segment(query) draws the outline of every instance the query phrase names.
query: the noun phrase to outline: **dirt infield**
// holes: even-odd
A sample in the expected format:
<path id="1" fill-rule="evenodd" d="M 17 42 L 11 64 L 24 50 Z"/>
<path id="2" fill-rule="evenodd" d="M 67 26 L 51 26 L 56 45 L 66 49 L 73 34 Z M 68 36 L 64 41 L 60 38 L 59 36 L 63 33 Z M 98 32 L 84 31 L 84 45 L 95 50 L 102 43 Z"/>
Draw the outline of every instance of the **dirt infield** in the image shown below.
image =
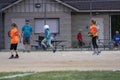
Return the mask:
<path id="1" fill-rule="evenodd" d="M 20 58 L 18 59 L 9 59 L 7 58 L 11 55 L 10 54 L 9 52 L 0 52 L 0 72 L 5 72 L 22 71 L 51 71 L 70 70 L 79 70 L 83 71 L 90 70 L 120 70 L 120 51 L 103 51 L 99 56 L 95 55 L 94 54 L 93 56 L 91 51 L 59 51 L 55 53 L 50 52 L 52 51 L 45 52 L 37 51 L 38 52 L 24 53 L 20 52 Z"/>

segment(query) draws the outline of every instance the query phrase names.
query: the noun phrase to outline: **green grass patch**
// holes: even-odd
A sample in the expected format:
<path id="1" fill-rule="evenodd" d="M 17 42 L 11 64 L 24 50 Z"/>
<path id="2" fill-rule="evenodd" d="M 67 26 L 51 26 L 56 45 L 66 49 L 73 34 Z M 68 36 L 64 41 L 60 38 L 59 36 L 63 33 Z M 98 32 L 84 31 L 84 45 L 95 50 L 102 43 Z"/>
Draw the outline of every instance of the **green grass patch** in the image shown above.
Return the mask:
<path id="1" fill-rule="evenodd" d="M 1 80 L 120 80 L 120 71 L 54 71 L 50 72 L 41 72 L 43 73 L 38 72 L 38 73 L 26 76 L 13 78 L 4 79 L 0 79 Z M 0 77 L 3 76 L 5 76 L 17 74 L 22 74 L 19 72 L 16 72 L 12 73 L 0 73 Z"/>

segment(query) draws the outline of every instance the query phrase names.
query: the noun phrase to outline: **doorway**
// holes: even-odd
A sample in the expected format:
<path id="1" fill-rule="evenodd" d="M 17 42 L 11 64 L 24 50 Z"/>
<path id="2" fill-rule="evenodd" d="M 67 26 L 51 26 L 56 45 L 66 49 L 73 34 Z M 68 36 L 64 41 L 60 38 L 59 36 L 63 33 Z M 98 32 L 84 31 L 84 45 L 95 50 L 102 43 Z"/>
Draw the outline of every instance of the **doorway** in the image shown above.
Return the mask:
<path id="1" fill-rule="evenodd" d="M 120 15 L 112 15 L 111 18 L 111 35 L 112 39 L 115 34 L 115 31 L 119 31 L 120 33 Z"/>

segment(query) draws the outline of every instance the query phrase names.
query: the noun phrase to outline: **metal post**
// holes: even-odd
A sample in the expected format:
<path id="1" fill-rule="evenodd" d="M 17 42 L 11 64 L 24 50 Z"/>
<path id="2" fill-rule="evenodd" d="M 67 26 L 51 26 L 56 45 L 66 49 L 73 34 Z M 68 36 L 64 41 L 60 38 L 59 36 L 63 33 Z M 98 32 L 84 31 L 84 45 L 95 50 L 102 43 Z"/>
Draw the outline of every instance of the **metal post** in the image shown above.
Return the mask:
<path id="1" fill-rule="evenodd" d="M 112 34 L 111 29 L 111 16 L 109 16 L 109 30 L 110 28 L 109 33 L 109 40 L 113 39 L 112 38 L 111 36 L 112 36 L 111 32 Z"/>
<path id="2" fill-rule="evenodd" d="M 92 0 L 90 0 L 90 20 L 92 17 Z"/>
<path id="3" fill-rule="evenodd" d="M 46 5 L 48 4 L 44 3 L 44 25 L 46 25 L 46 11 L 47 13 L 46 9 Z"/>
<path id="4" fill-rule="evenodd" d="M 1 33 L 0 38 L 1 38 L 0 42 L 3 43 L 3 44 L 0 45 L 0 49 L 4 48 L 4 45 L 3 45 L 4 43 L 3 40 L 4 42 L 3 38 L 4 40 L 3 36 L 4 38 L 3 34 L 4 36 L 3 29 L 4 29 L 3 26 L 3 15 L 2 11 L 0 11 L 0 15 L 1 19 L 0 20 L 0 24 L 1 30 L 0 31 Z"/>
<path id="5" fill-rule="evenodd" d="M 2 13 L 0 10 L 0 27 L 3 27 L 2 26 Z M 0 34 L 0 39 L 1 37 L 2 38 L 2 34 Z M 0 46 L 0 51 L 1 49 L 2 44 Z M 3 42 L 1 41 L 2 39 L 0 41 L 1 44 Z M 0 33 L 2 30 L 2 28 L 1 28 Z"/>

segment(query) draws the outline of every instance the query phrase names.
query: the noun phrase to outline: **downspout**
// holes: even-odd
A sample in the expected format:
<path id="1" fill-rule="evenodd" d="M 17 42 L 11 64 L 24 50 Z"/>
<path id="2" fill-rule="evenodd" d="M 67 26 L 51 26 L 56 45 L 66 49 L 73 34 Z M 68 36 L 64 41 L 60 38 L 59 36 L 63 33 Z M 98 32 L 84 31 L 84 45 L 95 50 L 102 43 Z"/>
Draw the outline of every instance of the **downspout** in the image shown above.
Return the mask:
<path id="1" fill-rule="evenodd" d="M 4 31 L 3 22 L 4 24 L 3 17 L 3 13 L 1 9 L 0 12 L 0 37 L 1 41 L 0 39 L 1 46 L 0 44 L 0 51 L 2 48 L 3 50 L 5 46 L 4 43 Z"/>
<path id="2" fill-rule="evenodd" d="M 89 7 L 90 11 L 90 20 L 92 17 L 92 0 L 90 0 L 89 6 L 90 5 Z"/>

